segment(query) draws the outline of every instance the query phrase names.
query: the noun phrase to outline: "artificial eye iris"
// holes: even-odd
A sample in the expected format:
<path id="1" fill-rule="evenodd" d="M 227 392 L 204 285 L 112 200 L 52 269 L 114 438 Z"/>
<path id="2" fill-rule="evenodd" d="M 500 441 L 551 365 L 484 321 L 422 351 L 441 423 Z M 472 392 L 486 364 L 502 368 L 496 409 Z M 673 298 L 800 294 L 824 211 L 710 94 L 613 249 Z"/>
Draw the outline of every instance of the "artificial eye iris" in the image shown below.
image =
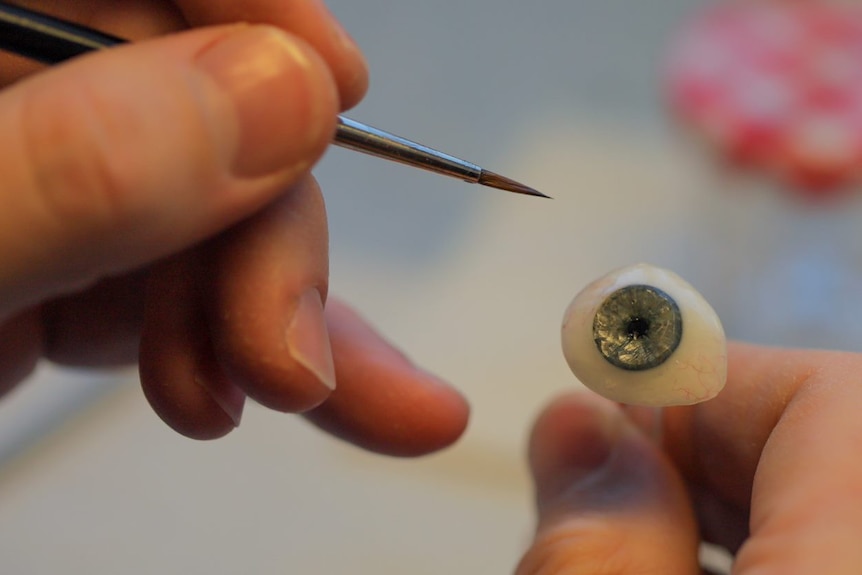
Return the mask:
<path id="1" fill-rule="evenodd" d="M 563 352 L 570 369 L 582 384 L 607 398 L 624 403 L 649 406 L 689 405 L 713 398 L 725 385 L 727 366 L 726 341 L 718 316 L 702 296 L 689 284 L 673 272 L 645 264 L 638 264 L 616 270 L 590 283 L 576 295 L 566 310 L 561 331 Z"/>
<path id="2" fill-rule="evenodd" d="M 677 349 L 682 337 L 682 318 L 678 305 L 668 294 L 658 288 L 646 285 L 630 285 L 611 293 L 597 309 L 593 323 L 593 338 L 602 356 L 615 366 L 631 371 L 646 370 L 660 365 Z"/>

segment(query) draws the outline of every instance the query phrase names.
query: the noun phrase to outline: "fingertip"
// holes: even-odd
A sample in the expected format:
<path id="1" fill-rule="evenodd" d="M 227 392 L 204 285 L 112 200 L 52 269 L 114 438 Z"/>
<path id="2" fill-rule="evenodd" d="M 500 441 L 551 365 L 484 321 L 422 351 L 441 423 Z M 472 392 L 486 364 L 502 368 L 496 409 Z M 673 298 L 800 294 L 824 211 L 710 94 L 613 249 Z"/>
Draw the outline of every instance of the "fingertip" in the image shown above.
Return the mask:
<path id="1" fill-rule="evenodd" d="M 454 445 L 465 433 L 469 425 L 471 409 L 467 400 L 460 393 L 453 393 L 448 396 L 448 401 L 440 401 L 440 413 L 446 413 L 445 417 L 441 417 L 442 424 L 437 426 L 433 434 L 429 434 L 427 440 L 419 445 L 419 449 L 414 448 L 413 455 L 424 455 L 436 452 Z"/>
<path id="2" fill-rule="evenodd" d="M 179 0 L 178 4 L 189 22 L 194 26 L 208 25 L 231 22 L 251 22 L 271 24 L 298 36 L 306 40 L 326 62 L 336 83 L 341 109 L 350 108 L 360 101 L 368 88 L 368 68 L 366 60 L 356 42 L 336 19 L 322 0 L 284 0 L 276 7 L 268 0 L 248 0 L 240 5 L 234 2 L 213 2 L 209 0 Z"/>
<path id="3" fill-rule="evenodd" d="M 594 424 L 599 422 L 597 418 L 605 419 L 614 417 L 614 404 L 593 393 L 577 391 L 563 393 L 550 401 L 543 409 L 534 422 L 530 437 L 530 450 L 531 454 L 535 453 L 541 460 L 546 457 L 555 458 L 566 458 L 563 453 L 544 453 L 544 449 L 548 446 L 556 446 L 580 428 L 591 427 L 590 423 L 584 424 L 585 418 Z"/>
<path id="4" fill-rule="evenodd" d="M 327 305 L 327 315 L 338 384 L 331 397 L 318 408 L 305 415 L 317 426 L 353 444 L 378 453 L 402 457 L 416 457 L 444 449 L 459 439 L 468 425 L 470 408 L 464 396 L 442 380 L 418 368 L 365 323 L 352 309 L 331 298 Z"/>
<path id="5" fill-rule="evenodd" d="M 369 68 L 366 58 L 352 39 L 343 49 L 347 53 L 343 63 L 334 70 L 338 83 L 341 110 L 347 110 L 356 106 L 364 97 L 367 93 L 369 88 Z"/>
<path id="6" fill-rule="evenodd" d="M 149 280 L 139 354 L 139 374 L 144 395 L 158 416 L 174 430 L 192 439 L 206 440 L 222 437 L 238 426 L 244 406 L 245 395 L 230 381 L 216 360 L 208 334 L 196 283 L 199 277 L 193 255 L 187 254 L 163 263 L 154 270 Z"/>
<path id="7" fill-rule="evenodd" d="M 257 300 L 251 296 L 245 299 L 222 300 L 221 309 L 211 309 L 208 323 L 212 328 L 214 343 L 220 365 L 225 372 L 248 396 L 267 408 L 286 413 L 304 413 L 317 407 L 330 397 L 338 384 L 320 298 L 316 290 L 312 289 L 295 298 L 292 310 L 277 309 L 281 303 L 292 298 L 285 297 Z M 272 309 L 266 310 L 266 303 L 272 304 Z"/>
<path id="8" fill-rule="evenodd" d="M 535 484 L 539 519 L 536 539 L 517 569 L 519 575 L 554 573 L 626 573 L 634 571 L 656 573 L 697 573 L 697 529 L 683 484 L 654 444 L 625 418 L 619 407 L 609 401 L 590 393 L 577 392 L 558 397 L 538 417 L 530 438 L 530 460 Z"/>
<path id="9" fill-rule="evenodd" d="M 331 142 L 334 131 L 338 101 L 335 83 L 325 62 L 305 40 L 271 26 L 232 26 L 224 35 L 197 55 L 195 63 L 218 87 L 222 95 L 226 96 L 237 120 L 239 132 L 231 172 L 242 178 L 261 177 L 290 170 L 294 175 L 309 168 Z"/>
<path id="10" fill-rule="evenodd" d="M 151 407 L 164 423 L 180 434 L 194 440 L 209 440 L 221 438 L 239 426 L 244 400 L 218 372 L 214 362 L 208 362 L 212 369 L 206 369 L 203 363 L 198 361 L 195 369 L 197 373 L 189 377 L 182 372 L 187 370 L 160 354 L 144 351 L 139 366 L 143 393 Z"/>
<path id="11" fill-rule="evenodd" d="M 531 434 L 529 446 L 529 459 L 540 505 L 555 498 L 558 494 L 568 489 L 575 482 L 581 481 L 604 466 L 614 449 L 623 425 L 622 414 L 613 403 L 589 392 L 574 392 L 559 396 L 549 404 L 536 420 Z"/>
<path id="12" fill-rule="evenodd" d="M 353 378 L 320 407 L 306 414 L 307 419 L 329 433 L 366 450 L 394 457 L 420 457 L 449 447 L 463 435 L 469 420 L 469 406 L 461 396 L 447 387 L 441 387 L 436 379 L 418 374 L 400 374 L 397 384 L 385 379 L 393 377 L 392 373 L 375 376 L 374 380 L 363 381 Z M 396 397 L 386 397 L 382 387 L 396 386 Z"/>
<path id="13" fill-rule="evenodd" d="M 324 308 L 328 286 L 328 240 L 324 201 L 313 178 L 306 178 L 285 192 L 278 200 L 207 245 L 205 249 L 208 287 L 204 296 L 211 336 L 219 361 L 226 372 L 251 398 L 269 408 L 282 412 L 299 413 L 315 408 L 328 398 L 337 384 Z"/>
<path id="14" fill-rule="evenodd" d="M 336 83 L 341 110 L 347 110 L 357 105 L 367 93 L 369 86 L 369 68 L 367 60 L 353 37 L 330 15 L 329 19 L 332 24 L 332 33 L 322 40 L 313 39 L 312 43 L 329 65 Z M 325 6 L 321 1 L 320 5 L 326 10 Z"/>
<path id="15" fill-rule="evenodd" d="M 413 379 L 409 384 L 414 394 L 410 406 L 406 407 L 403 403 L 392 407 L 397 411 L 402 410 L 400 426 L 409 430 L 411 433 L 393 434 L 387 437 L 386 450 L 388 454 L 403 457 L 413 457 L 426 455 L 449 447 L 458 441 L 464 434 L 469 424 L 471 409 L 466 397 L 450 384 L 421 370 L 413 372 Z"/>
<path id="16" fill-rule="evenodd" d="M 609 515 L 641 515 L 658 506 L 670 509 L 678 516 L 687 508 L 687 497 L 680 478 L 658 446 L 629 420 L 618 405 L 592 393 L 576 392 L 557 397 L 537 419 L 530 439 L 530 462 L 535 484 L 540 515 L 545 519 L 554 519 L 560 511 L 571 512 L 600 511 Z"/>
<path id="17" fill-rule="evenodd" d="M 367 60 L 355 39 L 329 12 L 323 1 L 316 4 L 324 11 L 328 13 L 327 18 L 332 24 L 333 33 L 328 37 L 328 41 L 320 42 L 320 48 L 325 59 L 330 63 L 339 88 L 340 103 L 342 110 L 350 109 L 359 103 L 368 91 L 369 83 L 369 66 Z"/>

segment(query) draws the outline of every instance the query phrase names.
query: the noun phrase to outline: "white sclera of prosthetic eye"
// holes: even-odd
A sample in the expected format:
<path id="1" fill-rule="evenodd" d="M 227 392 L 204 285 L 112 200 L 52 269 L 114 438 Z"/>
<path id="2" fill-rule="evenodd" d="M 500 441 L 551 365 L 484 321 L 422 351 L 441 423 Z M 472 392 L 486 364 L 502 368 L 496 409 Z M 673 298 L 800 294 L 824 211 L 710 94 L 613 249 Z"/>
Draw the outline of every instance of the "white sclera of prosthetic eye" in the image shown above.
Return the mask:
<path id="1" fill-rule="evenodd" d="M 694 288 L 675 273 L 646 264 L 638 264 L 614 271 L 588 285 L 572 300 L 565 313 L 562 328 L 562 346 L 565 357 L 573 373 L 584 385 L 608 399 L 629 404 L 657 407 L 695 404 L 715 397 L 725 385 L 727 370 L 726 338 L 720 321 L 714 310 Z"/>

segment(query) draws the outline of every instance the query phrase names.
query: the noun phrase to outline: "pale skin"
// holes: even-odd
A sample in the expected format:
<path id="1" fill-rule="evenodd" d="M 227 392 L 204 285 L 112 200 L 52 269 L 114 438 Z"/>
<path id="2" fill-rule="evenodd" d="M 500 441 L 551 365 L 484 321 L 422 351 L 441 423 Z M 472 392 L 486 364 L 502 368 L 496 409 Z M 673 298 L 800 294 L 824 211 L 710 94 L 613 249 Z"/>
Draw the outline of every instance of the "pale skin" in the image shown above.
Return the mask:
<path id="1" fill-rule="evenodd" d="M 367 87 L 366 65 L 358 49 L 318 0 L 108 0 L 20 2 L 139 42 L 47 70 L 14 56 L 0 55 L 0 317 L 0 391 L 12 389 L 43 356 L 62 364 L 96 366 L 139 362 L 144 392 L 158 415 L 179 432 L 199 440 L 220 437 L 237 427 L 246 397 L 278 411 L 299 412 L 321 428 L 365 448 L 394 455 L 421 455 L 453 443 L 466 427 L 468 408 L 460 393 L 415 366 L 342 303 L 329 297 L 325 205 L 309 171 L 331 140 L 336 114 L 360 101 Z M 697 574 L 694 556 L 699 534 L 738 550 L 739 575 L 862 573 L 861 466 L 859 462 L 862 359 L 854 355 L 770 350 L 737 345 L 730 348 L 728 385 L 718 398 L 699 405 L 665 410 L 664 451 L 624 418 L 619 408 L 594 396 L 578 395 L 559 399 L 539 418 L 531 440 L 531 463 L 536 483 L 540 521 L 535 541 L 518 569 L 519 574 Z M 603 430 L 615 430 L 611 443 L 603 443 Z"/>

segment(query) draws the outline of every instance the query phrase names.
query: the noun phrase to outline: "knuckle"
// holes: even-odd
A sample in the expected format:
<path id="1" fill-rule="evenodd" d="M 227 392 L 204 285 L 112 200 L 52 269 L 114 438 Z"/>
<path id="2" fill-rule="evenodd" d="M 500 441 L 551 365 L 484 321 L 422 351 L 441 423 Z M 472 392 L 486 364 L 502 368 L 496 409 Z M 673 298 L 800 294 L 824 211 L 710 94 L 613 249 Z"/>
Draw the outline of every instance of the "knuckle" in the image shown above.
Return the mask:
<path id="1" fill-rule="evenodd" d="M 152 89 L 155 80 L 141 75 L 122 83 L 96 72 L 63 82 L 60 89 L 33 89 L 22 101 L 18 127 L 21 152 L 37 206 L 47 223 L 66 232 L 91 238 L 169 224 L 190 215 L 188 201 L 197 191 L 222 187 L 222 151 L 213 135 L 213 118 L 205 98 L 189 82 L 188 78 L 176 70 L 169 70 L 159 76 L 158 89 Z"/>
<path id="2" fill-rule="evenodd" d="M 120 223 L 127 219 L 135 209 L 130 190 L 133 186 L 123 164 L 128 161 L 128 156 L 116 142 L 120 142 L 129 122 L 118 105 L 97 91 L 81 85 L 64 92 L 61 106 L 55 93 L 36 91 L 22 103 L 20 131 L 24 161 L 30 171 L 36 201 L 40 201 L 43 214 L 54 225 L 64 226 L 73 221 L 76 229 L 90 232 Z"/>

